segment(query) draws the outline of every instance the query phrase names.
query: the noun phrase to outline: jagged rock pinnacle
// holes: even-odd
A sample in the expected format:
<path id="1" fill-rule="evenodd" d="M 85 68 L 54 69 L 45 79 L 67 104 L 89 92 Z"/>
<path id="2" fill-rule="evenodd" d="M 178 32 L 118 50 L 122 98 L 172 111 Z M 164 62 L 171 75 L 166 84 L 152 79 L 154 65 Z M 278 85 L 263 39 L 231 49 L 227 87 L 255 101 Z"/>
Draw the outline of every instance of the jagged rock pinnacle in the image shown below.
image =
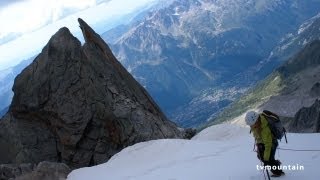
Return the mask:
<path id="1" fill-rule="evenodd" d="M 0 144 L 1 150 L 0 163 L 36 163 L 44 161 L 62 162 L 68 164 L 71 168 L 75 168 L 93 165 L 105 162 L 113 155 L 125 147 L 143 141 L 162 138 L 181 138 L 182 134 L 173 123 L 168 120 L 146 91 L 126 70 L 116 59 L 107 45 L 91 27 L 80 18 L 79 23 L 86 42 L 82 47 L 80 41 L 73 36 L 67 28 L 62 28 L 54 35 L 33 62 L 17 76 L 13 87 L 14 97 L 8 112 L 0 123 Z"/>

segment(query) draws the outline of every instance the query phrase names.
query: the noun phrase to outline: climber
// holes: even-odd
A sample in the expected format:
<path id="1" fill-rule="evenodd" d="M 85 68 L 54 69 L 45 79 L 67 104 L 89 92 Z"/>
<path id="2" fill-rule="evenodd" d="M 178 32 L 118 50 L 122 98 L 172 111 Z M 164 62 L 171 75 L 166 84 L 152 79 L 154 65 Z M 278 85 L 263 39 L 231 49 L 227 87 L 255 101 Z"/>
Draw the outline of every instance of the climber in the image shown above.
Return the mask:
<path id="1" fill-rule="evenodd" d="M 260 114 L 254 111 L 251 111 L 246 114 L 245 119 L 246 124 L 250 126 L 251 130 L 250 132 L 252 132 L 255 139 L 255 144 L 257 148 L 257 155 L 258 159 L 264 163 L 264 166 L 268 166 L 272 167 L 270 169 L 273 174 L 272 176 L 277 177 L 285 174 L 284 173 L 280 167 L 281 162 L 279 160 L 275 160 L 275 156 L 277 145 L 278 147 L 278 142 L 277 140 L 272 133 L 265 115 L 263 114 L 265 113 Z"/>

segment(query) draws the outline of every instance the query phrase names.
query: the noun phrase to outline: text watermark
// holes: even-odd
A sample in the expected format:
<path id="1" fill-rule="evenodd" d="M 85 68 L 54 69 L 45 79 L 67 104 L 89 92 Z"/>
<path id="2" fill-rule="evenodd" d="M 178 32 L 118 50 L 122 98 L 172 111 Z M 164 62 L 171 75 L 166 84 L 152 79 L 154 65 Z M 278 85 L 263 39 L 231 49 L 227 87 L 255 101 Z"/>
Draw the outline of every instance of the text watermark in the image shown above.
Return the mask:
<path id="1" fill-rule="evenodd" d="M 276 169 L 283 170 L 299 171 L 303 171 L 304 170 L 304 166 L 302 165 L 297 164 L 295 165 L 285 165 L 271 166 L 267 165 L 267 166 L 258 165 L 256 166 L 257 170 L 278 170 Z"/>

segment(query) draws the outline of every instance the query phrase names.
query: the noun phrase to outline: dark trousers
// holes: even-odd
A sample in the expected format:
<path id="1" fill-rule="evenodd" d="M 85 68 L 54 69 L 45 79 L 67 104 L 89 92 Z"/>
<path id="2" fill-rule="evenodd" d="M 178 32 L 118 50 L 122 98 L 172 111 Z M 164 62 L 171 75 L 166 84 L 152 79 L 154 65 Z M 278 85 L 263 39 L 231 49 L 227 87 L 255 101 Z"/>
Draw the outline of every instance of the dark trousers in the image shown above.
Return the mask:
<path id="1" fill-rule="evenodd" d="M 278 160 L 275 160 L 275 156 L 277 147 L 278 147 L 278 143 L 277 140 L 273 140 L 272 146 L 271 149 L 269 161 L 264 161 L 263 156 L 264 158 L 265 148 L 264 144 L 261 143 L 257 144 L 257 150 L 258 148 L 257 154 L 258 152 L 257 156 L 264 164 L 266 166 L 271 166 L 271 172 L 276 175 L 281 175 L 283 171 L 282 170 L 277 167 L 282 163 Z M 272 166 L 275 166 L 278 168 L 274 170 L 272 167 Z"/>

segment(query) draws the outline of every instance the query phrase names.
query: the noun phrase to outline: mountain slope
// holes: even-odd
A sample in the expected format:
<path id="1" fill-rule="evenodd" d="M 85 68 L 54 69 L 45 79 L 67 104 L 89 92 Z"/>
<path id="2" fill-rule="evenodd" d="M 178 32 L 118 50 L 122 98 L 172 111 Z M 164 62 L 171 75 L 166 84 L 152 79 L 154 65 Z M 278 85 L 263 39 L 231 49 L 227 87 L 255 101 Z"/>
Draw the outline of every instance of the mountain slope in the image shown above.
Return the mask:
<path id="1" fill-rule="evenodd" d="M 268 59 L 271 49 L 276 54 L 274 47 L 288 33 L 292 31 L 309 18 L 319 12 L 320 4 L 318 0 L 303 1 L 295 0 L 273 0 L 269 1 L 261 0 L 257 1 L 249 0 L 205 0 L 199 1 L 195 0 L 181 1 L 169 0 L 171 1 L 161 1 L 159 5 L 151 9 L 148 14 L 146 10 L 135 18 L 134 23 L 124 25 L 103 34 L 102 37 L 108 42 L 112 42 L 111 48 L 121 62 L 147 90 L 164 111 L 169 118 L 184 126 L 195 126 L 213 117 L 225 107 L 237 98 L 253 84 L 271 72 L 279 63 L 277 59 L 272 58 L 266 63 L 261 63 L 261 59 Z M 11 78 L 6 80 L 0 87 L 0 106 L 6 107 L 10 104 L 12 94 L 11 89 L 16 72 Z M 301 31 L 301 35 L 308 31 Z M 0 76 L 6 72 L 0 72 Z M 290 41 L 285 39 L 284 43 Z M 259 67 L 257 72 L 257 63 Z"/>
<path id="2" fill-rule="evenodd" d="M 1 110 L 9 106 L 11 102 L 13 95 L 12 88 L 15 77 L 28 65 L 33 61 L 34 57 L 31 58 L 26 60 L 24 60 L 16 66 L 5 70 L 0 71 L 0 110 Z"/>
<path id="3" fill-rule="evenodd" d="M 253 139 L 249 133 L 249 129 L 228 124 L 221 124 L 204 130 L 190 141 L 184 140 L 159 140 L 140 143 L 129 147 L 123 150 L 110 159 L 107 163 L 97 166 L 79 169 L 72 171 L 68 176 L 68 180 L 80 180 L 91 179 L 95 180 L 102 179 L 109 179 L 118 180 L 122 179 L 141 180 L 161 180 L 165 179 L 188 180 L 200 179 L 203 180 L 217 179 L 226 180 L 245 180 L 249 179 L 254 180 L 260 180 L 264 178 L 263 171 L 257 170 L 257 166 L 261 164 L 256 157 L 256 153 L 252 151 Z M 297 180 L 306 179 L 314 180 L 318 179 L 318 165 L 320 162 L 320 156 L 318 152 L 298 152 L 277 150 L 276 158 L 281 160 L 284 165 L 289 165 L 293 166 L 300 165 L 304 166 L 304 170 L 297 170 L 293 171 L 285 170 L 286 175 L 280 179 L 288 180 Z M 318 141 L 320 134 L 287 134 L 291 144 L 280 143 L 280 148 L 309 149 L 319 149 L 319 145 Z"/>
<path id="4" fill-rule="evenodd" d="M 310 107 L 305 107 L 300 109 L 295 115 L 294 119 L 290 122 L 289 127 L 288 129 L 292 132 L 309 133 L 316 132 L 320 132 L 320 99 L 317 99 L 314 104 Z"/>
<path id="5" fill-rule="evenodd" d="M 319 82 L 320 75 L 320 40 L 316 40 L 305 46 L 301 51 L 278 68 L 264 80 L 258 83 L 258 85 L 250 90 L 246 94 L 223 111 L 216 119 L 211 122 L 218 123 L 226 120 L 230 120 L 240 115 L 250 109 L 267 109 L 273 111 L 282 116 L 289 117 L 294 117 L 300 108 L 312 105 L 317 98 L 320 98 L 320 94 L 316 93 L 312 91 Z"/>
<path id="6" fill-rule="evenodd" d="M 170 117 L 183 126 L 194 126 L 207 120 L 209 116 L 213 114 L 230 103 L 243 92 L 253 83 L 268 74 L 274 66 L 267 68 L 265 72 L 257 72 L 255 76 L 246 76 L 240 81 L 232 81 L 242 73 L 257 66 L 260 61 L 268 56 L 272 49 L 283 36 L 297 27 L 304 21 L 316 14 L 320 8 L 320 1 L 291 1 L 283 0 L 261 1 L 242 0 L 222 1 L 209 0 L 203 1 L 189 0 L 187 1 L 175 1 L 161 9 L 149 13 L 143 20 L 131 25 L 125 33 L 116 38 L 112 36 L 113 43 L 111 47 L 120 61 L 150 93 Z M 201 101 L 201 96 L 211 93 L 214 98 L 220 92 L 225 90 L 229 92 L 226 99 L 222 98 L 212 103 L 216 108 L 198 108 L 197 105 L 203 103 L 211 107 L 211 102 Z M 102 37 L 108 37 L 106 32 Z M 119 31 L 125 31 L 122 27 Z M 196 121 L 194 117 L 199 117 Z"/>
<path id="7" fill-rule="evenodd" d="M 281 38 L 280 44 L 276 46 L 270 54 L 270 55 L 267 59 L 267 61 L 285 61 L 291 57 L 300 50 L 307 44 L 315 40 L 319 40 L 320 38 L 320 30 L 319 32 L 320 24 L 320 14 L 317 14 L 317 15 L 308 20 L 302 24 L 300 26 L 297 31 L 292 33 L 288 33 L 282 40 Z"/>

